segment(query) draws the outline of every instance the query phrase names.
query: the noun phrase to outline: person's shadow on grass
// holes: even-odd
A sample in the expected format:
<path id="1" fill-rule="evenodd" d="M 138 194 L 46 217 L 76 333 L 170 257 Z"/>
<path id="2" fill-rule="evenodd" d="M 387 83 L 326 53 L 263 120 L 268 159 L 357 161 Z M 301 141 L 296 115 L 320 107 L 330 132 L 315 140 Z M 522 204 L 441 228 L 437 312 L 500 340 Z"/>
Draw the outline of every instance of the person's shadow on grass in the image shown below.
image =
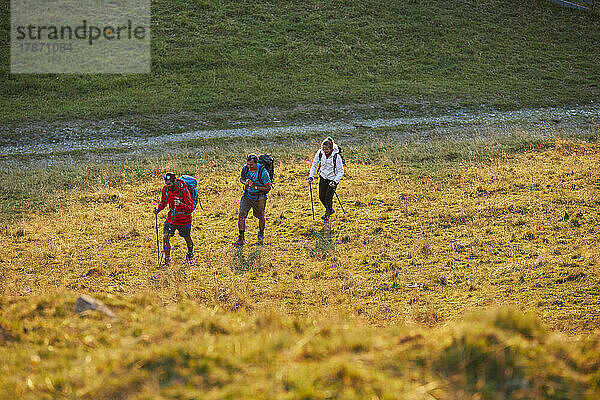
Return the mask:
<path id="1" fill-rule="evenodd" d="M 245 246 L 242 246 L 234 248 L 234 255 L 233 259 L 232 268 L 235 272 L 239 274 L 244 273 L 250 271 L 257 271 L 261 269 L 261 258 L 262 246 L 257 246 L 256 250 L 249 252 L 247 256 L 244 256 L 243 250 Z"/>
<path id="2" fill-rule="evenodd" d="M 317 258 L 326 258 L 330 256 L 334 253 L 335 249 L 335 245 L 333 241 L 333 231 L 329 223 L 325 223 L 322 228 L 317 235 L 315 241 L 315 247 L 309 250 L 311 256 Z"/>

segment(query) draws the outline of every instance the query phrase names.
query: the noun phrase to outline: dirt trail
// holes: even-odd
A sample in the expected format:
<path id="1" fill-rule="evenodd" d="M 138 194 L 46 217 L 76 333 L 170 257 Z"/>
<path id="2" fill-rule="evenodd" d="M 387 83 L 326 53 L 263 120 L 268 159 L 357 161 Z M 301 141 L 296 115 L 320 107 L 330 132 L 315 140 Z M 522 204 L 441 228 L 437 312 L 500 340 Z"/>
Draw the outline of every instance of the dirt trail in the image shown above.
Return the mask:
<path id="1" fill-rule="evenodd" d="M 273 126 L 247 126 L 223 129 L 192 130 L 166 134 L 154 134 L 136 126 L 128 125 L 118 121 L 56 123 L 44 125 L 31 125 L 14 129 L 9 133 L 3 132 L 0 136 L 0 157 L 5 163 L 19 159 L 21 164 L 29 158 L 47 164 L 51 164 L 62 158 L 83 158 L 94 159 L 97 155 L 104 161 L 114 161 L 158 154 L 164 144 L 171 144 L 173 148 L 185 143 L 186 150 L 194 149 L 193 141 L 201 139 L 260 137 L 267 139 L 305 137 L 308 133 L 320 137 L 326 134 L 344 133 L 351 136 L 355 133 L 368 131 L 376 135 L 378 129 L 387 128 L 385 135 L 391 135 L 400 140 L 430 140 L 433 134 L 436 138 L 463 139 L 466 133 L 476 130 L 486 130 L 492 134 L 500 134 L 511 126 L 542 127 L 547 126 L 577 128 L 586 131 L 600 125 L 600 104 L 578 108 L 548 108 L 512 111 L 499 111 L 476 112 L 458 111 L 436 116 L 384 118 L 376 119 L 351 118 L 332 122 L 315 122 L 292 124 L 273 122 Z M 176 132 L 178 127 L 174 125 L 172 131 Z"/>

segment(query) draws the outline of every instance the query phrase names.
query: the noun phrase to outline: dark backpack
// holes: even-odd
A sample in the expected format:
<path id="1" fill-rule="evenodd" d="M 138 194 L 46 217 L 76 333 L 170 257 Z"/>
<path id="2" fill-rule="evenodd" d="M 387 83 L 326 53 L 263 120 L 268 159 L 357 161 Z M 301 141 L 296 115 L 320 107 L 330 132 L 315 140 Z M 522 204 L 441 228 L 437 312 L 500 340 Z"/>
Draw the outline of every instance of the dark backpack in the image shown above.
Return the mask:
<path id="1" fill-rule="evenodd" d="M 334 174 L 336 174 L 337 161 L 337 157 L 340 156 L 342 161 L 343 166 L 346 167 L 346 165 L 344 157 L 343 157 L 341 148 L 340 148 L 338 144 L 338 152 L 334 154 L 333 159 Z M 324 154 L 322 149 L 320 150 L 319 151 L 319 163 L 321 163 L 321 160 Z"/>
<path id="2" fill-rule="evenodd" d="M 259 157 L 259 163 L 263 165 L 266 169 L 272 182 L 274 178 L 274 159 L 272 156 L 265 154 L 261 154 Z"/>
<path id="3" fill-rule="evenodd" d="M 262 180 L 262 174 L 263 168 L 266 169 L 272 182 L 274 178 L 274 159 L 272 156 L 265 154 L 261 154 L 258 158 L 258 179 L 262 186 L 266 185 Z M 243 179 L 247 179 L 248 167 L 245 165 L 242 170 L 242 175 Z"/>

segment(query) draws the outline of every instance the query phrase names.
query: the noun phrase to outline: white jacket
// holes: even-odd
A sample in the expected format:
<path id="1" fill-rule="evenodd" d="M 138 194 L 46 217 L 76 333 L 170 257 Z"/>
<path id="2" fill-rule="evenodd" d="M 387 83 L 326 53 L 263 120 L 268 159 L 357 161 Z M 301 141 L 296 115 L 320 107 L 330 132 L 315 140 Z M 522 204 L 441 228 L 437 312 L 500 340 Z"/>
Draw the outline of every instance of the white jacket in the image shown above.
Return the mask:
<path id="1" fill-rule="evenodd" d="M 340 181 L 344 174 L 343 162 L 342 159 L 341 154 L 336 157 L 334 156 L 340 152 L 336 144 L 330 156 L 326 157 L 322 149 L 319 149 L 315 155 L 309 174 L 311 178 L 315 175 L 319 162 L 321 163 L 320 170 L 320 176 L 325 179 L 331 180 L 337 183 Z M 334 174 L 334 159 L 336 163 Z"/>

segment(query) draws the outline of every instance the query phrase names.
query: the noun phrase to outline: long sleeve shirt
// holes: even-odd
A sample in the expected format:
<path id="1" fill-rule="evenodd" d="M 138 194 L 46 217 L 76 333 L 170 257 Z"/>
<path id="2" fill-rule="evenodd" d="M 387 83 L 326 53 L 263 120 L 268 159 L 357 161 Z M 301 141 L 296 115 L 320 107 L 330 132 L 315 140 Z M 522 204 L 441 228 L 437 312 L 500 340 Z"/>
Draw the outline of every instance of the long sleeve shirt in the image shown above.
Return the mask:
<path id="1" fill-rule="evenodd" d="M 337 183 L 340 181 L 344 174 L 343 162 L 337 146 L 336 145 L 328 158 L 321 148 L 315 154 L 309 174 L 309 177 L 314 177 L 320 162 L 320 176 L 325 179 L 331 180 Z M 334 161 L 335 163 L 335 169 L 334 166 Z M 338 154 L 338 156 L 334 155 Z"/>
<path id="2" fill-rule="evenodd" d="M 163 187 L 161 200 L 157 208 L 159 212 L 168 205 L 169 211 L 166 221 L 174 225 L 189 225 L 192 221 L 193 201 L 190 193 L 185 184 L 179 180 L 176 181 L 177 185 L 174 191 L 168 191 L 166 185 Z M 177 197 L 182 203 L 175 208 L 174 202 Z"/>

